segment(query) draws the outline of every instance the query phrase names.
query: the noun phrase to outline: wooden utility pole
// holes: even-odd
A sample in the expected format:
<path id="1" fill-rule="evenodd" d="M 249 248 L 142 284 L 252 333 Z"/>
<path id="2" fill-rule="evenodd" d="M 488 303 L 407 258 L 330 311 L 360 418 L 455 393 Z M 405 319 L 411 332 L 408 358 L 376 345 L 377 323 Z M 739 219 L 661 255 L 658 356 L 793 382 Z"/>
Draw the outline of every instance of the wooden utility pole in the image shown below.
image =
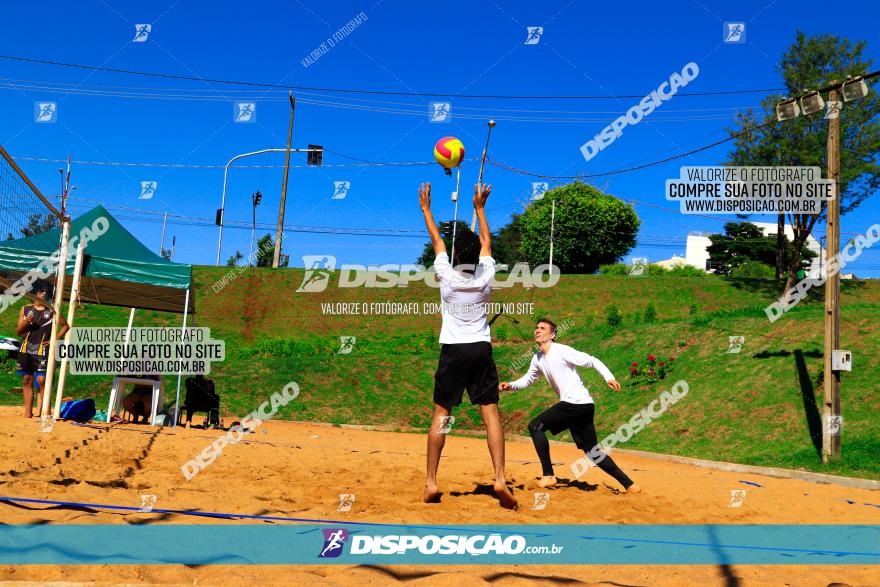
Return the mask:
<path id="1" fill-rule="evenodd" d="M 273 262 L 272 266 L 278 268 L 280 261 L 286 199 L 288 180 L 293 127 L 294 121 L 295 99 L 290 91 L 289 98 L 291 109 L 290 114 L 288 138 L 285 164 L 279 210 L 279 215 L 274 249 Z"/>
<path id="2" fill-rule="evenodd" d="M 840 372 L 832 369 L 833 351 L 840 348 L 839 341 L 839 312 L 840 280 L 839 271 L 835 271 L 834 275 L 827 276 L 825 284 L 823 386 L 824 403 L 823 410 L 823 431 L 822 458 L 824 463 L 839 459 L 841 454 L 841 426 L 829 426 L 829 416 L 839 416 L 841 411 L 840 396 Z M 834 198 L 827 205 L 827 226 L 826 255 L 835 255 L 840 249 L 840 228 L 839 224 L 840 212 L 839 188 L 840 170 L 840 118 L 841 112 L 836 116 L 829 119 L 829 127 L 827 147 L 828 168 L 826 177 L 834 181 Z M 839 88 L 833 88 L 829 94 L 829 101 L 839 101 Z"/>

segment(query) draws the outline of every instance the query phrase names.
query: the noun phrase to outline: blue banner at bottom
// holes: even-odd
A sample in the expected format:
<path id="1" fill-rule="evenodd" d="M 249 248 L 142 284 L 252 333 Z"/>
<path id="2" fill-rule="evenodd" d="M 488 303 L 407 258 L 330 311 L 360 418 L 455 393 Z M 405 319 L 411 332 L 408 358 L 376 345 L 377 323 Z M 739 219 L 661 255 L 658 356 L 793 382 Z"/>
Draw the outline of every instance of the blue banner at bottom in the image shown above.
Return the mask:
<path id="1" fill-rule="evenodd" d="M 117 565 L 184 564 L 261 564 L 265 565 L 364 564 L 604 564 L 817 564 L 880 565 L 880 525 L 514 525 L 416 526 L 358 523 L 337 525 L 295 525 L 273 526 L 249 524 L 219 525 L 0 525 L 0 564 L 113 564 Z"/>

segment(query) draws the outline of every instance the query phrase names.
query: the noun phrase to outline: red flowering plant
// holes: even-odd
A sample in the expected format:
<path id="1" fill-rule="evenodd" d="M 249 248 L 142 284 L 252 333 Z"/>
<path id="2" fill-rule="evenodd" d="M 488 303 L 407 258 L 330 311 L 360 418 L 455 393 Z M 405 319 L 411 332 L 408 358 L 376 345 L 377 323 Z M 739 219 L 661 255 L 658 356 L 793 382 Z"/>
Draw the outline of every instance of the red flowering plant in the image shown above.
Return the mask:
<path id="1" fill-rule="evenodd" d="M 637 362 L 632 362 L 630 370 L 630 378 L 633 385 L 644 383 L 651 383 L 659 381 L 665 378 L 672 370 L 675 357 L 671 357 L 667 360 L 663 360 L 653 354 L 648 354 L 646 363 L 642 366 Z"/>

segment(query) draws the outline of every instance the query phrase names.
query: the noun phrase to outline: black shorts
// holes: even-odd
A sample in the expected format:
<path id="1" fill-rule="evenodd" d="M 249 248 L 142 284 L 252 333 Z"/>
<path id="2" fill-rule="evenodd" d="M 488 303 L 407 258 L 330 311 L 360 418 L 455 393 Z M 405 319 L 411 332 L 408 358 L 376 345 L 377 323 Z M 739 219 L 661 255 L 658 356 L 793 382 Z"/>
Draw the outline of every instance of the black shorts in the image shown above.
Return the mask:
<path id="1" fill-rule="evenodd" d="M 48 359 L 47 355 L 39 355 L 19 352 L 17 356 L 16 367 L 16 371 L 18 375 L 45 375 L 47 369 Z"/>
<path id="2" fill-rule="evenodd" d="M 458 344 L 443 344 L 435 377 L 434 402 L 449 409 L 462 403 L 463 393 L 466 388 L 471 403 L 480 405 L 497 404 L 499 400 L 499 377 L 492 353 L 492 346 L 490 341 Z"/>
<path id="3" fill-rule="evenodd" d="M 573 440 L 578 448 L 585 451 L 591 450 L 597 443 L 597 436 L 594 424 L 595 405 L 591 403 L 585 404 L 575 404 L 567 402 L 559 402 L 535 417 L 529 428 L 548 431 L 555 436 L 565 430 L 570 430 Z"/>

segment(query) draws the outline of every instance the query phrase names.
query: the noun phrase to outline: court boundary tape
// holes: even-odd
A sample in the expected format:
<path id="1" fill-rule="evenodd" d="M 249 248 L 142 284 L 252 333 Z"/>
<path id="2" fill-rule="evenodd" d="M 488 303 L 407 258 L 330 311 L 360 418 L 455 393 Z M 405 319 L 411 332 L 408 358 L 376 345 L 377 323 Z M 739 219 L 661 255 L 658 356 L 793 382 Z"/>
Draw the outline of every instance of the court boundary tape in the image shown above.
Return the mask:
<path id="1" fill-rule="evenodd" d="M 564 535 L 550 532 L 537 532 L 490 530 L 483 528 L 466 528 L 447 526 L 412 524 L 400 524 L 295 518 L 213 512 L 158 509 L 154 508 L 149 512 L 140 512 L 140 508 L 129 506 L 122 506 L 110 504 L 97 504 L 0 496 L 0 502 L 18 502 L 68 506 L 133 511 L 139 513 L 175 514 L 228 519 L 253 519 L 267 521 L 290 521 L 299 523 L 368 526 L 398 528 L 413 528 L 433 530 L 475 532 L 502 534 L 528 535 L 547 538 Z M 587 540 L 600 540 L 618 542 L 631 542 L 685 546 L 779 552 L 796 552 L 814 554 L 842 556 L 867 556 L 880 558 L 880 551 L 876 552 L 837 551 L 817 549 L 708 543 L 637 538 L 580 535 L 569 537 Z M 734 523 L 727 526 L 736 526 Z"/>

